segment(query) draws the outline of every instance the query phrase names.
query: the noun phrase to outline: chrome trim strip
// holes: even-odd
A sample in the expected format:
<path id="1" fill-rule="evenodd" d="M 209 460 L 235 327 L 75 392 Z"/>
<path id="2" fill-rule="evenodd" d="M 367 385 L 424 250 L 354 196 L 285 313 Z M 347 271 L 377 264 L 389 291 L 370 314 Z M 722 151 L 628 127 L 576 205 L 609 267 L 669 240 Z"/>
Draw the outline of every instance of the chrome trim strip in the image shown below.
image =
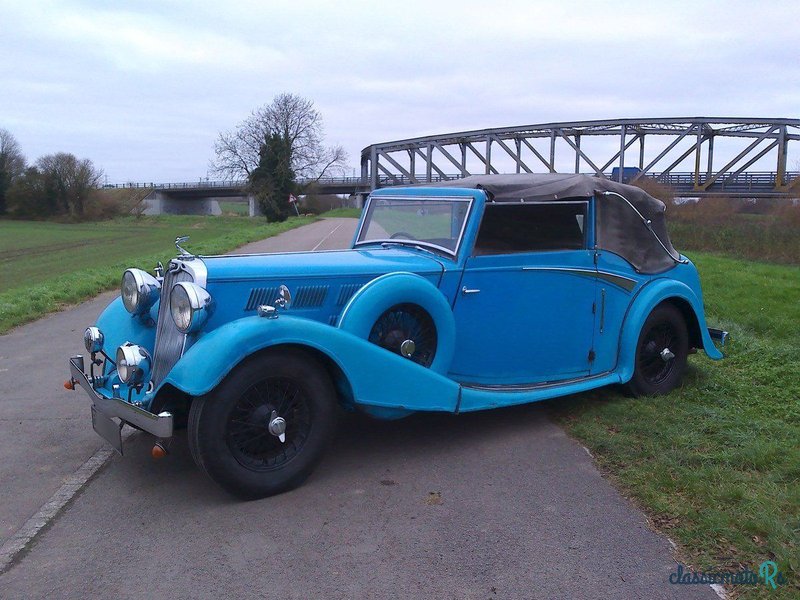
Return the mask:
<path id="1" fill-rule="evenodd" d="M 509 393 L 531 391 L 541 389 L 559 387 L 581 382 L 590 381 L 607 377 L 612 371 L 608 371 L 599 374 L 582 376 L 564 380 L 522 384 L 490 384 L 468 383 L 460 383 L 463 388 L 481 391 L 488 391 Z"/>
<path id="2" fill-rule="evenodd" d="M 233 254 L 209 255 L 199 255 L 195 258 L 206 259 L 238 257 L 253 257 L 260 256 L 301 254 L 318 253 L 350 252 L 353 248 L 345 248 L 343 249 L 335 249 L 311 251 L 307 250 L 280 252 L 270 252 Z"/>
<path id="3" fill-rule="evenodd" d="M 107 398 L 97 393 L 92 386 L 82 368 L 83 356 L 77 356 L 69 359 L 71 377 L 86 391 L 96 410 L 106 416 L 119 418 L 126 422 L 154 435 L 161 438 L 167 438 L 173 436 L 173 415 L 168 412 L 163 412 L 157 415 L 131 404 L 120 398 Z"/>
<path id="4" fill-rule="evenodd" d="M 638 282 L 634 279 L 604 271 L 596 271 L 591 269 L 587 269 L 563 267 L 523 267 L 522 271 L 541 271 L 564 272 L 576 275 L 598 278 L 621 288 L 630 293 L 635 287 Z"/>

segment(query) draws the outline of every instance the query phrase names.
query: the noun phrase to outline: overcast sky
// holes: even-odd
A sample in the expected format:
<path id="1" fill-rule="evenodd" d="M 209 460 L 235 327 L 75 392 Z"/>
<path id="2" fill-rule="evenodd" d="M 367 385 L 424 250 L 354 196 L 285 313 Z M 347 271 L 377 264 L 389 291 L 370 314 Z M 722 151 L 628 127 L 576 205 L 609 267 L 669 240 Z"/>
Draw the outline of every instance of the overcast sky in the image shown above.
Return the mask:
<path id="1" fill-rule="evenodd" d="M 47 153 L 66 151 L 91 160 L 105 171 L 108 181 L 190 181 L 206 176 L 217 132 L 231 128 L 280 92 L 292 92 L 313 100 L 324 117 L 327 143 L 345 146 L 353 169 L 359 165 L 361 148 L 376 142 L 472 129 L 588 119 L 690 116 L 800 117 L 800 1 L 719 2 L 515 2 L 315 2 L 139 0 L 135 2 L 0 0 L 0 127 L 13 132 L 30 162 Z"/>

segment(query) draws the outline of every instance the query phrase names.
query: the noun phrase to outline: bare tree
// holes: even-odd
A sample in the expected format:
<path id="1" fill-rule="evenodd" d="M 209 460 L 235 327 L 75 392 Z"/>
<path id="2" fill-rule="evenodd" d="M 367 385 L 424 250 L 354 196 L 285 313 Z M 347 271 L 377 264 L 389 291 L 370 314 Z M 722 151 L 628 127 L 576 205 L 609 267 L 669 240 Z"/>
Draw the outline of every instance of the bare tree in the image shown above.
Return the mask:
<path id="1" fill-rule="evenodd" d="M 26 162 L 19 145 L 17 141 L 11 133 L 5 129 L 0 128 L 0 214 L 4 214 L 7 208 L 6 199 L 6 193 L 14 181 L 23 174 L 26 166 Z"/>
<path id="2" fill-rule="evenodd" d="M 344 169 L 347 158 L 346 151 L 340 146 L 327 147 L 323 145 L 324 136 L 322 116 L 315 108 L 312 101 L 294 94 L 282 93 L 274 98 L 272 102 L 253 111 L 250 116 L 230 131 L 220 133 L 214 147 L 216 158 L 210 165 L 214 173 L 229 179 L 249 178 L 258 166 L 261 152 L 270 136 L 278 135 L 291 142 L 291 166 L 298 178 L 317 180 L 322 177 Z"/>
<path id="3" fill-rule="evenodd" d="M 87 202 L 91 194 L 95 192 L 102 176 L 102 170 L 97 169 L 89 159 L 79 159 L 68 153 L 59 153 L 51 155 L 47 155 L 38 159 L 36 165 L 45 182 L 45 188 L 59 212 L 79 217 L 84 215 Z"/>

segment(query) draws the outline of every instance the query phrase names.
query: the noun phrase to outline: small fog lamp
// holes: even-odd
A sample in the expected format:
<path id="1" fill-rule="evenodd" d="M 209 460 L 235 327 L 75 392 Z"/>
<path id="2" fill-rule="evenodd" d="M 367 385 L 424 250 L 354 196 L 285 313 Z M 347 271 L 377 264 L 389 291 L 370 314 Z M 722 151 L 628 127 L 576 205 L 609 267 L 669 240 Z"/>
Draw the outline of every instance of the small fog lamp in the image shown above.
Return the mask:
<path id="1" fill-rule="evenodd" d="M 149 379 L 152 361 L 150 355 L 144 349 L 137 345 L 128 342 L 117 349 L 116 356 L 117 373 L 121 381 L 129 385 L 142 385 Z"/>
<path id="2" fill-rule="evenodd" d="M 99 352 L 102 350 L 104 343 L 104 334 L 96 327 L 92 326 L 87 328 L 84 333 L 84 343 L 87 351 L 92 354 Z"/>

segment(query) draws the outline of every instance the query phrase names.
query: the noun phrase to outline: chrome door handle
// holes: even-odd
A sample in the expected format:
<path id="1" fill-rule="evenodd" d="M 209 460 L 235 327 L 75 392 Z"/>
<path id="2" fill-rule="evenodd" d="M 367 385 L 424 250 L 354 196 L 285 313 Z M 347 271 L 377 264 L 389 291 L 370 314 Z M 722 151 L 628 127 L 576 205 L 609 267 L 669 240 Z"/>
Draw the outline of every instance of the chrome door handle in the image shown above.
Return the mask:
<path id="1" fill-rule="evenodd" d="M 468 289 L 465 285 L 461 290 L 462 295 L 476 294 L 480 292 L 480 290 L 478 289 Z"/>

